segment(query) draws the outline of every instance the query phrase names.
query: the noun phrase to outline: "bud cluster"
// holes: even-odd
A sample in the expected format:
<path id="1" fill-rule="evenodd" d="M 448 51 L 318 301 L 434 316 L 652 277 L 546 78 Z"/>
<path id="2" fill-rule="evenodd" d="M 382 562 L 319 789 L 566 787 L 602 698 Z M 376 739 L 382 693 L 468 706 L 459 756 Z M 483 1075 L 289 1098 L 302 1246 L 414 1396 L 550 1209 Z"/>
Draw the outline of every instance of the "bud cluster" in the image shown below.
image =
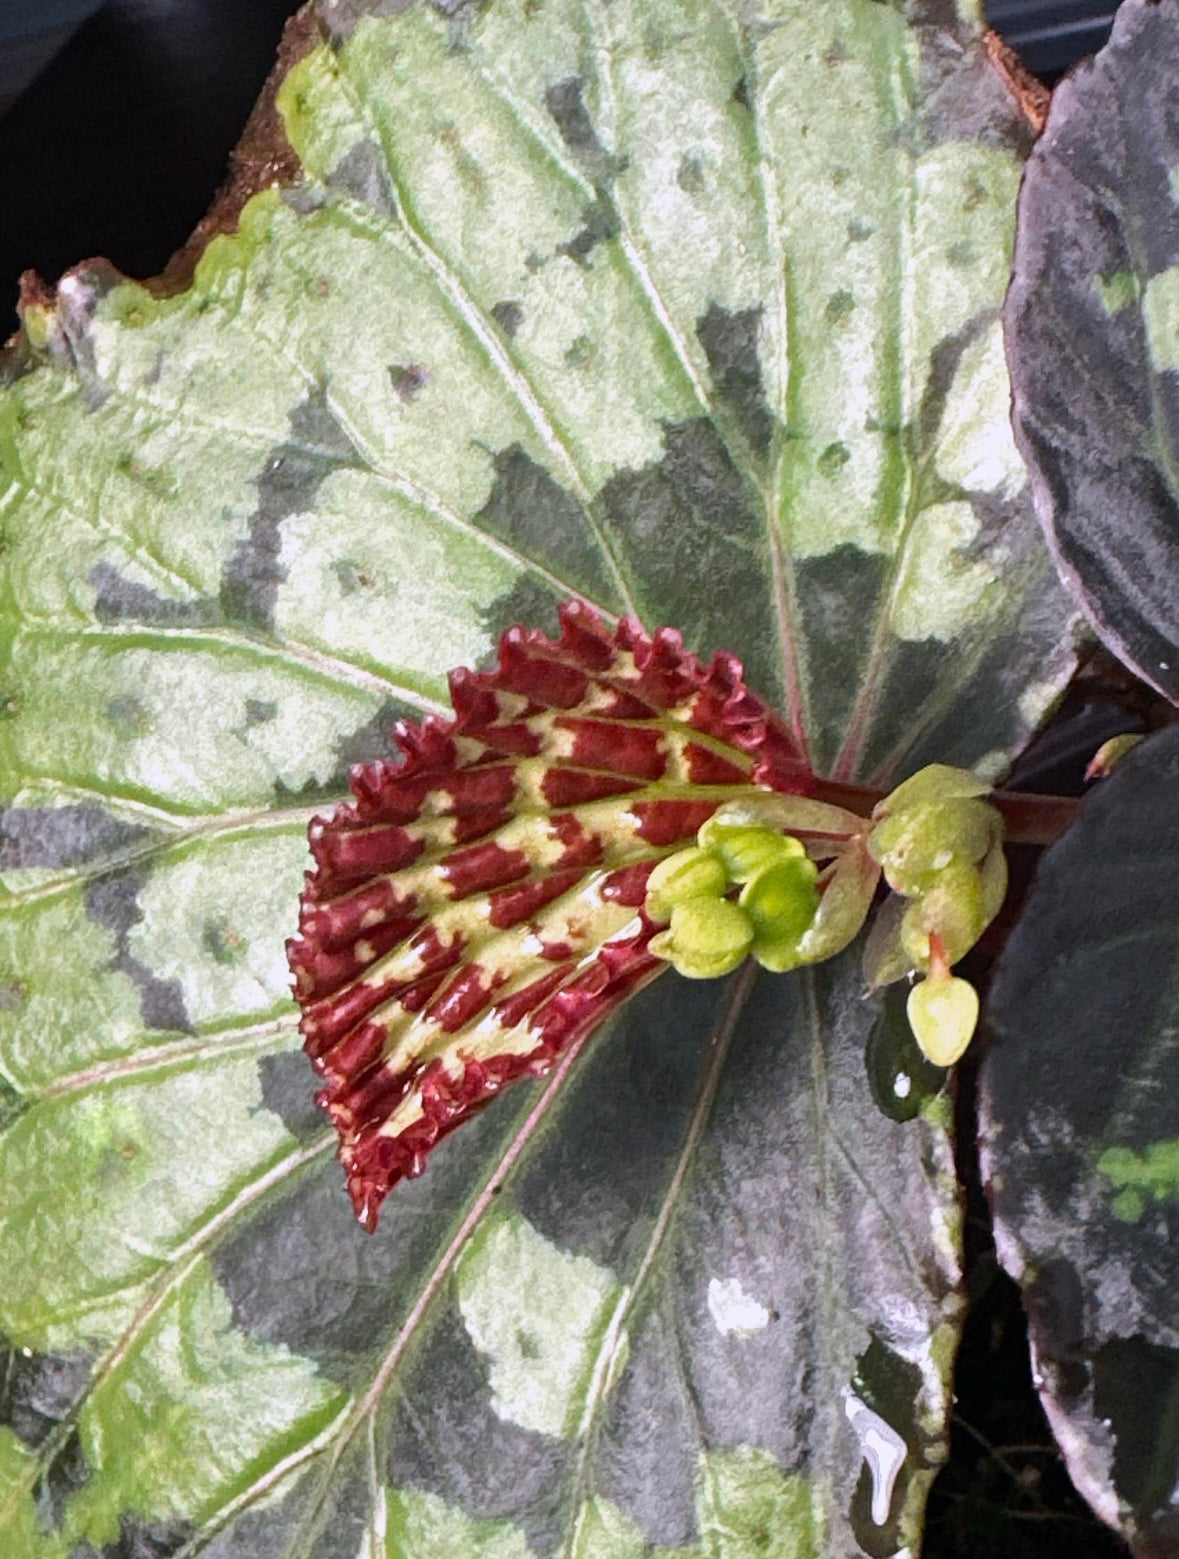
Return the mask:
<path id="1" fill-rule="evenodd" d="M 942 1067 L 958 1061 L 973 1035 L 979 1012 L 978 996 L 968 982 L 951 975 L 950 968 L 972 948 L 1003 902 L 1008 883 L 1001 814 L 981 799 L 990 787 L 968 771 L 932 764 L 901 785 L 876 807 L 866 846 L 898 898 L 885 906 L 866 948 L 865 971 L 873 987 L 918 971 L 926 976 L 910 993 L 907 1010 L 911 1026 L 926 1057 Z"/>
<path id="2" fill-rule="evenodd" d="M 649 918 L 669 925 L 652 940 L 651 950 L 689 978 L 708 978 L 729 973 L 750 955 L 765 968 L 780 972 L 800 963 L 799 944 L 818 911 L 817 869 L 798 840 L 761 826 L 729 822 L 715 815 L 700 830 L 697 846 L 678 852 L 662 861 L 648 879 L 646 909 Z"/>
<path id="3" fill-rule="evenodd" d="M 965 1051 L 978 1020 L 978 997 L 969 983 L 949 973 L 997 913 L 1007 889 L 1002 817 L 986 800 L 988 786 L 969 771 L 933 764 L 910 778 L 877 805 L 870 819 L 808 798 L 769 794 L 723 805 L 700 829 L 695 845 L 664 858 L 649 877 L 644 911 L 663 927 L 649 948 L 689 978 L 714 978 L 736 969 L 747 956 L 776 973 L 825 959 L 846 947 L 864 923 L 882 874 L 893 893 L 878 915 L 865 947 L 865 976 L 873 989 L 917 973 L 925 977 L 911 990 L 906 1011 L 916 1039 L 929 1061 L 948 1067 Z"/>

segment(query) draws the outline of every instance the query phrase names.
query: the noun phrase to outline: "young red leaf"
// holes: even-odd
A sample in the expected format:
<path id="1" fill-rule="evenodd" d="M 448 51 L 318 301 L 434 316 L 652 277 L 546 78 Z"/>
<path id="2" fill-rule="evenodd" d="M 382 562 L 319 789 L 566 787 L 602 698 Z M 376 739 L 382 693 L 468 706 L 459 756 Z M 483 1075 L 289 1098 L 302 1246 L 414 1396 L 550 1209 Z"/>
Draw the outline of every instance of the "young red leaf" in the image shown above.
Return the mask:
<path id="1" fill-rule="evenodd" d="M 375 1228 L 380 1202 L 399 1179 L 421 1173 L 432 1145 L 516 1077 L 546 1073 L 563 1050 L 667 965 L 648 950 L 657 927 L 643 912 L 647 878 L 658 861 L 690 840 L 721 803 L 763 789 L 805 794 L 813 778 L 786 729 L 745 686 L 740 661 L 720 652 L 704 667 L 669 628 L 649 636 L 631 620 L 609 632 L 591 609 L 576 601 L 562 607 L 559 639 L 516 627 L 505 632 L 493 671 L 451 673 L 454 718 L 397 727 L 403 760 L 359 766 L 350 775 L 354 799 L 310 827 L 314 861 L 301 902 L 300 934 L 287 945 L 307 1053 L 327 1084 L 318 1099 L 336 1125 L 352 1203 L 363 1226 Z"/>

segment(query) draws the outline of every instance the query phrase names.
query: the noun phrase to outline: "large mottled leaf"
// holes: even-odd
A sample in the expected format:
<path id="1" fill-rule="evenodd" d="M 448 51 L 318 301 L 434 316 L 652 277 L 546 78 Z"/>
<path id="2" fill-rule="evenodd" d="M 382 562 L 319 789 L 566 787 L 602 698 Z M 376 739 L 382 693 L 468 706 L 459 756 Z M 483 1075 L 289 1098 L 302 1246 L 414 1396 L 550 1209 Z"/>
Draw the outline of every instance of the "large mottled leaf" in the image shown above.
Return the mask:
<path id="1" fill-rule="evenodd" d="M 1108 644 L 1139 673 L 1173 699 L 1179 699 L 1179 128 L 1174 111 L 1174 87 L 1179 68 L 1179 9 L 1172 0 L 1124 0 L 1107 47 L 1076 69 L 1054 94 L 1047 128 L 1030 159 L 1021 199 L 1015 274 L 1006 314 L 1017 434 L 1032 471 L 1037 508 L 1065 576 Z"/>
<path id="2" fill-rule="evenodd" d="M 983 1152 L 1001 1258 L 1023 1286 L 1039 1389 L 1076 1483 L 1104 1519 L 1120 1528 L 1143 1555 L 1172 1554 L 1179 1539 L 1179 1096 L 1175 1080 L 1179 1011 L 1179 730 L 1172 729 L 1134 750 L 1083 804 L 1077 823 L 1043 860 L 1020 924 L 1008 942 L 991 994 L 988 1019 L 996 1041 L 983 1070 Z"/>
<path id="3" fill-rule="evenodd" d="M 348 765 L 392 753 L 392 720 L 440 708 L 448 667 L 479 660 L 513 619 L 549 626 L 561 597 L 680 626 L 696 655 L 731 648 L 821 771 L 897 774 L 928 758 L 998 767 L 1036 719 L 1069 665 L 1068 615 L 1041 550 L 1012 442 L 998 329 L 1024 135 L 969 21 L 940 5 L 520 2 L 453 11 L 327 0 L 298 23 L 276 100 L 289 141 L 257 164 L 279 174 L 206 249 L 186 289 L 162 296 L 91 267 L 27 302 L 27 339 L 7 359 L 0 402 L 3 547 L 0 901 L 0 1327 L 8 1340 L 0 1435 L 0 1539 L 21 1556 L 142 1552 L 231 1556 L 627 1554 L 889 1553 L 916 1540 L 924 1488 L 940 1453 L 953 1325 L 956 1203 L 939 1107 L 919 1111 L 906 1065 L 868 1080 L 863 1049 L 877 1009 L 861 999 L 854 956 L 816 974 L 694 985 L 669 975 L 543 1081 L 516 1085 L 392 1196 L 374 1238 L 355 1228 L 297 1039 L 282 944 L 295 922 L 310 816 L 343 793 Z"/>

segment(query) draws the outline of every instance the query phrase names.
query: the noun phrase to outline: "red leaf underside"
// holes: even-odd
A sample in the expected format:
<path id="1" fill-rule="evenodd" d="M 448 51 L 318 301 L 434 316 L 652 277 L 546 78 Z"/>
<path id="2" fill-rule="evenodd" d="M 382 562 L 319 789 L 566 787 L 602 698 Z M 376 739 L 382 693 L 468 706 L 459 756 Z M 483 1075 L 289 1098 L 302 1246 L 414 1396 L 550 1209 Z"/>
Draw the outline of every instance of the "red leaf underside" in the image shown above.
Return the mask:
<path id="1" fill-rule="evenodd" d="M 298 935 L 288 945 L 306 1050 L 326 1085 L 317 1098 L 340 1132 L 339 1153 L 357 1216 L 371 1230 L 384 1196 L 399 1179 L 421 1173 L 433 1145 L 516 1077 L 546 1073 L 565 1049 L 665 966 L 647 950 L 656 927 L 643 912 L 647 877 L 660 858 L 689 841 L 718 805 L 756 786 L 805 794 L 813 780 L 786 729 L 745 686 L 740 661 L 722 652 L 704 667 L 668 628 L 649 636 L 629 619 L 610 632 L 584 603 L 563 606 L 559 639 L 516 627 L 503 634 L 494 670 L 450 674 L 454 717 L 397 726 L 402 759 L 359 766 L 351 773 L 352 800 L 310 826 L 314 869 L 306 876 Z"/>

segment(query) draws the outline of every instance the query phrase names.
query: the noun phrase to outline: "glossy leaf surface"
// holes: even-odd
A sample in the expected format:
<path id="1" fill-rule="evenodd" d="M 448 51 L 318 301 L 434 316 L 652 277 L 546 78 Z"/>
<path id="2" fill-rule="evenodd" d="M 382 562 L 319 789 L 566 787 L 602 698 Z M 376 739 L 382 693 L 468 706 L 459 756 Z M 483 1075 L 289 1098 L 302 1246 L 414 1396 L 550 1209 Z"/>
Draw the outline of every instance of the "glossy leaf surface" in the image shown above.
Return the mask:
<path id="1" fill-rule="evenodd" d="M 1171 1 L 1125 0 L 1108 44 L 1091 62 L 1082 63 L 1054 93 L 1047 126 L 1031 157 L 1021 197 L 1014 280 L 1006 311 L 1017 435 L 1032 472 L 1037 509 L 1065 576 L 1106 642 L 1138 673 L 1174 700 L 1179 699 L 1179 204 L 1179 129 L 1174 116 L 1174 85 L 1179 68 L 1179 12 Z"/>
<path id="2" fill-rule="evenodd" d="M 1077 822 L 1044 858 L 1021 921 L 1009 940 L 991 992 L 988 1015 L 995 1042 L 983 1069 L 983 1150 L 1000 1257 L 1023 1286 L 1039 1388 L 1074 1481 L 1098 1512 L 1146 1555 L 1172 1552 L 1179 1529 L 1175 1492 L 1179 1476 L 1179 1255 L 1179 1099 L 1174 1082 L 1179 1026 L 1179 920 L 1174 886 L 1179 875 L 1179 730 L 1171 729 L 1130 752 L 1084 802 Z"/>
<path id="3" fill-rule="evenodd" d="M 480 661 L 510 621 L 549 627 L 562 597 L 680 627 L 696 655 L 730 648 L 821 769 L 898 775 L 927 759 L 995 765 L 1027 732 L 1068 667 L 1067 609 L 1051 582 L 1010 438 L 998 323 L 1024 139 L 968 23 L 946 5 L 824 4 L 497 4 L 456 14 L 339 0 L 303 17 L 280 94 L 287 187 L 267 187 L 205 252 L 189 288 L 164 298 L 91 267 L 28 310 L 30 344 L 9 356 L 0 400 L 3 680 L 0 947 L 0 1325 L 9 1349 L 0 1444 L 0 1545 L 33 1559 L 143 1551 L 234 1559 L 398 1555 L 746 1555 L 772 1530 L 792 1553 L 888 1553 L 915 1542 L 928 1467 L 938 1458 L 953 1329 L 956 1204 L 938 1111 L 893 1121 L 872 1106 L 856 955 L 815 974 L 696 986 L 666 977 L 544 1081 L 520 1084 L 436 1152 L 425 1178 L 398 1188 L 373 1239 L 354 1226 L 296 1032 L 282 943 L 294 928 L 310 816 L 343 795 L 348 764 L 391 754 L 392 719 L 440 710 L 449 668 Z"/>

